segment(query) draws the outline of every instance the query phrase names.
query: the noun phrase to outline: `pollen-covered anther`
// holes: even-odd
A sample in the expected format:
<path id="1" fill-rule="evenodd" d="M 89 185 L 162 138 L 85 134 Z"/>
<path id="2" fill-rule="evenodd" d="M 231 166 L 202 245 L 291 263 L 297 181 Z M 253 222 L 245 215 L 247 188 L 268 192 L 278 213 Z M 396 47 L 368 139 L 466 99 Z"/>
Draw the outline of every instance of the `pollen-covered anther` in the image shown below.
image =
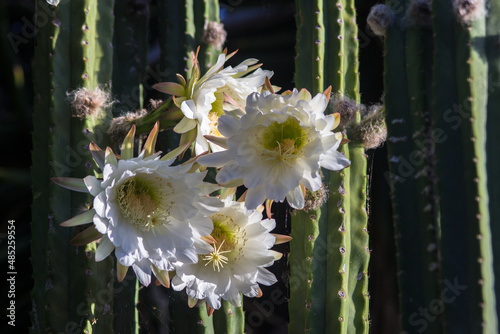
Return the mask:
<path id="1" fill-rule="evenodd" d="M 216 113 L 212 112 L 209 112 L 208 114 L 210 133 L 210 135 L 218 137 L 220 137 L 222 136 L 218 129 L 218 123 L 219 117 Z"/>
<path id="2" fill-rule="evenodd" d="M 222 254 L 231 252 L 231 250 L 221 250 L 222 247 L 225 241 L 224 239 L 219 246 L 220 247 L 214 246 L 214 252 L 210 253 L 210 254 L 203 257 L 203 260 L 208 261 L 205 265 L 206 266 L 212 263 L 214 272 L 217 268 L 217 272 L 220 272 L 220 269 L 224 267 L 228 262 L 228 258 Z"/>

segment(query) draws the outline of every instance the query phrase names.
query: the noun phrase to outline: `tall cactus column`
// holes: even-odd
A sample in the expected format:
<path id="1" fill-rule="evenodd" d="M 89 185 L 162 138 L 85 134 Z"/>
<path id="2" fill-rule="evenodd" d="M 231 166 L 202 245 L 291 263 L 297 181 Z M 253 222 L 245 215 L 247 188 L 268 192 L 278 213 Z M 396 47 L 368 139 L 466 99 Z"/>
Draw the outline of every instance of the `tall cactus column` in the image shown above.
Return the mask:
<path id="1" fill-rule="evenodd" d="M 498 173 L 500 169 L 500 134 L 496 129 L 496 125 L 500 124 L 500 115 L 497 108 L 500 104 L 500 55 L 498 52 L 498 41 L 499 35 L 498 28 L 500 25 L 500 4 L 497 2 L 490 2 L 488 10 L 489 15 L 486 18 L 486 37 L 488 42 L 485 47 L 488 61 L 488 96 L 487 107 L 486 140 L 488 185 L 489 205 L 489 212 L 491 223 L 491 234 L 494 236 L 500 235 L 500 207 L 498 204 L 500 201 L 500 191 Z M 496 278 L 500 277 L 500 267 L 499 262 L 500 244 L 496 242 L 493 243 L 494 261 L 494 273 Z M 500 316 L 500 300 L 496 300 L 497 320 Z M 495 295 L 500 297 L 500 284 L 495 283 Z"/>
<path id="2" fill-rule="evenodd" d="M 371 15 L 386 31 L 385 48 L 385 102 L 389 136 L 388 147 L 391 170 L 389 179 L 392 185 L 398 251 L 401 315 L 402 328 L 408 332 L 450 333 L 461 332 L 493 333 L 498 330 L 495 303 L 491 230 L 495 226 L 489 215 L 487 180 L 487 133 L 486 116 L 488 92 L 486 45 L 486 20 L 484 2 L 477 2 L 470 8 L 468 2 L 456 1 L 427 3 L 427 7 L 416 1 L 390 2 L 391 9 L 382 5 L 374 7 Z"/>
<path id="3" fill-rule="evenodd" d="M 437 201 L 433 197 L 433 159 L 427 156 L 427 146 L 426 135 L 430 129 L 424 121 L 424 113 L 430 113 L 430 106 L 428 101 L 430 86 L 428 73 L 426 78 L 421 74 L 431 69 L 431 65 L 424 63 L 429 57 L 421 51 L 432 52 L 432 43 L 427 39 L 428 28 L 420 26 L 420 22 L 409 23 L 409 19 L 405 19 L 405 1 L 390 4 L 399 9 L 398 14 L 391 18 L 392 22 L 385 39 L 385 105 L 388 133 L 388 149 L 390 173 L 386 174 L 386 179 L 391 183 L 394 220 L 398 250 L 399 279 L 401 307 L 401 320 L 403 329 L 412 331 L 410 322 L 414 322 L 412 314 L 420 307 L 428 306 L 430 302 L 438 297 L 438 276 L 434 273 L 439 272 L 438 252 L 438 241 L 431 237 L 439 232 L 439 226 L 433 215 L 438 209 L 436 205 Z M 393 15 L 390 9 L 381 5 L 371 10 L 375 17 L 389 17 Z M 426 325 L 429 332 L 439 331 L 441 327 L 439 320 Z M 418 159 L 419 164 L 413 167 L 412 162 Z"/>
<path id="4" fill-rule="evenodd" d="M 366 157 L 361 143 L 354 141 L 339 148 L 351 161 L 351 166 L 339 172 L 324 172 L 324 183 L 328 188 L 328 201 L 320 208 L 295 213 L 292 217 L 292 237 L 290 255 L 291 278 L 290 283 L 290 333 L 321 332 L 346 333 L 355 330 L 361 333 L 367 333 L 369 328 L 368 301 L 368 270 L 369 252 L 366 204 Z M 332 84 L 335 95 L 332 99 L 335 112 L 343 113 L 345 107 L 349 105 L 354 118 L 353 127 L 360 123 L 359 104 L 358 48 L 354 1 L 340 1 L 335 3 L 330 1 L 297 1 L 297 32 L 296 87 L 310 89 L 314 95 Z"/>
<path id="5" fill-rule="evenodd" d="M 38 10 L 49 14 L 48 24 L 40 25 L 37 30 L 37 46 L 35 52 L 35 107 L 33 143 L 34 143 L 32 176 L 34 181 L 33 190 L 32 258 L 35 286 L 33 292 L 32 332 L 59 332 L 79 329 L 90 333 L 93 329 L 99 331 L 112 331 L 112 320 L 113 308 L 111 284 L 112 280 L 111 273 L 112 264 L 110 260 L 97 264 L 94 260 L 95 242 L 86 247 L 76 247 L 68 244 L 76 232 L 57 225 L 74 215 L 85 206 L 89 198 L 72 194 L 50 182 L 50 177 L 84 176 L 92 169 L 90 152 L 86 145 L 98 135 L 95 131 L 102 120 L 97 109 L 91 117 L 81 110 L 77 111 L 71 109 L 66 93 L 78 87 L 92 89 L 110 79 L 112 49 L 110 45 L 113 28 L 108 24 L 113 22 L 112 1 L 70 1 L 53 8 L 41 0 L 36 3 Z"/>
<path id="6" fill-rule="evenodd" d="M 484 2 L 478 2 L 475 15 L 464 15 L 460 8 L 461 2 L 456 0 L 454 9 L 449 3 L 433 2 L 435 40 L 434 103 L 434 115 L 437 129 L 442 128 L 447 136 L 447 140 L 437 146 L 437 161 L 441 210 L 441 233 L 443 282 L 455 282 L 463 287 L 456 301 L 446 306 L 444 316 L 446 332 L 462 331 L 492 333 L 497 331 L 497 320 L 495 312 L 495 297 L 493 293 L 492 252 L 490 224 L 496 223 L 489 219 L 485 150 L 486 132 L 487 75 L 487 63 L 485 57 L 485 27 Z M 446 56 L 451 56 L 445 63 Z"/>

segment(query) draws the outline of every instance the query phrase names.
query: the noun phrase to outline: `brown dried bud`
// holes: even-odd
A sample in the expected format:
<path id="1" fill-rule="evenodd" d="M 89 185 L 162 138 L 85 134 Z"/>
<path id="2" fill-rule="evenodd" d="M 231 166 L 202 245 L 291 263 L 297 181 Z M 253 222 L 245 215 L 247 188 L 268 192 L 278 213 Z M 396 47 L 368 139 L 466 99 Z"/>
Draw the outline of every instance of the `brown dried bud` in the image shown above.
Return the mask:
<path id="1" fill-rule="evenodd" d="M 224 29 L 224 24 L 216 22 L 208 22 L 205 27 L 203 37 L 203 42 L 210 46 L 212 46 L 219 50 L 221 50 L 224 43 L 226 39 L 227 33 Z"/>
<path id="2" fill-rule="evenodd" d="M 148 112 L 144 109 L 138 111 L 132 112 L 128 112 L 121 116 L 113 119 L 109 128 L 108 133 L 110 134 L 111 138 L 114 143 L 120 143 L 122 142 L 132 126 L 137 120 L 145 116 Z"/>
<path id="3" fill-rule="evenodd" d="M 302 210 L 307 212 L 310 211 L 314 210 L 320 207 L 326 202 L 327 198 L 327 192 L 324 187 L 323 187 L 316 191 L 312 191 L 308 189 L 306 191 L 304 206 Z"/>
<path id="4" fill-rule="evenodd" d="M 371 8 L 370 12 L 367 18 L 367 22 L 372 31 L 378 36 L 385 36 L 387 30 L 390 26 L 392 24 L 394 15 L 390 8 L 383 4 L 377 4 Z"/>
<path id="5" fill-rule="evenodd" d="M 67 98 L 75 112 L 75 117 L 84 118 L 89 117 L 96 117 L 100 118 L 106 115 L 104 113 L 104 109 L 111 107 L 114 102 L 112 100 L 109 92 L 101 88 L 97 88 L 90 90 L 84 87 L 75 90 L 71 92 L 67 93 Z"/>
<path id="6" fill-rule="evenodd" d="M 374 105 L 363 109 L 361 115 L 361 121 L 353 127 L 353 140 L 361 142 L 366 150 L 378 147 L 387 139 L 387 129 L 382 105 Z"/>
<path id="7" fill-rule="evenodd" d="M 417 26 L 426 27 L 432 27 L 432 0 L 412 0 L 410 4 L 406 13 L 406 16 L 408 24 Z"/>
<path id="8" fill-rule="evenodd" d="M 351 122 L 359 109 L 359 105 L 353 100 L 345 96 L 339 94 L 335 94 L 330 100 L 329 107 L 329 113 L 340 113 L 340 123 L 338 127 L 342 132 Z"/>
<path id="9" fill-rule="evenodd" d="M 479 17 L 485 14 L 485 5 L 483 0 L 453 0 L 453 8 L 459 22 L 463 24 L 468 25 L 473 21 Z"/>

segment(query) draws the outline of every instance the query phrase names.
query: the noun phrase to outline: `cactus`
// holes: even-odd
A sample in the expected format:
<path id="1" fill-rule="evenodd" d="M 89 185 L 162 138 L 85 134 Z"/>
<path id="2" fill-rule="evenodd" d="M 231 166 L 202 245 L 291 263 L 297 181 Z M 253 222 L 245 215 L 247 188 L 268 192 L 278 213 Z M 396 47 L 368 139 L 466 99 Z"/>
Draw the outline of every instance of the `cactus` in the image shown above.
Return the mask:
<path id="1" fill-rule="evenodd" d="M 80 178 L 93 173 L 104 159 L 94 142 L 118 150 L 122 137 L 135 122 L 139 144 L 158 120 L 162 131 L 157 146 L 171 157 L 193 144 L 192 131 L 180 140 L 171 130 L 183 116 L 175 99 L 152 103 L 149 113 L 147 99 L 158 96 L 150 90 L 149 74 L 155 70 L 155 81 L 182 81 L 175 73 L 187 76 L 195 54 L 203 74 L 215 63 L 226 35 L 219 23 L 219 2 L 214 0 L 156 1 L 104 0 L 36 1 L 37 11 L 48 15 L 50 19 L 38 21 L 34 67 L 35 106 L 32 161 L 33 196 L 32 257 L 34 288 L 32 292 L 32 332 L 139 333 L 138 300 L 150 303 L 164 296 L 168 299 L 168 330 L 173 333 L 244 333 L 245 325 L 244 309 L 224 300 L 219 310 L 187 298 L 186 293 L 169 290 L 156 299 L 140 291 L 136 276 L 110 257 L 95 263 L 97 229 L 63 228 L 58 225 L 73 216 L 92 219 L 91 196 L 72 192 L 51 182 L 51 178 L 69 177 Z M 500 278 L 499 245 L 492 243 L 500 220 L 498 174 L 498 106 L 500 102 L 500 65 L 498 33 L 500 6 L 496 1 L 451 1 L 395 0 L 376 6 L 369 19 L 373 32 L 385 37 L 384 110 L 387 119 L 389 172 L 385 176 L 391 186 L 398 261 L 401 329 L 409 333 L 498 333 L 500 283 L 495 285 L 495 275 Z M 295 86 L 330 97 L 329 111 L 341 114 L 340 128 L 344 140 L 340 150 L 352 164 L 339 172 L 322 171 L 324 188 L 316 193 L 307 192 L 313 206 L 294 211 L 291 216 L 289 333 L 369 333 L 368 266 L 370 255 L 367 220 L 367 159 L 364 151 L 374 146 L 364 143 L 367 122 L 373 128 L 379 119 L 360 103 L 357 30 L 355 0 L 296 0 L 297 43 Z M 159 39 L 159 66 L 150 69 L 149 40 Z M 135 152 L 125 145 L 120 155 L 131 158 Z M 155 141 L 147 139 L 148 155 L 155 150 Z M 164 271 L 156 272 L 162 284 L 168 286 Z M 268 79 L 263 90 L 274 91 Z M 224 140 L 211 136 L 215 143 L 224 144 Z M 180 85 L 166 87 L 174 92 Z M 71 185 L 78 191 L 81 183 Z M 320 201 L 326 191 L 327 201 Z M 208 178 L 214 180 L 212 168 Z"/>
<path id="2" fill-rule="evenodd" d="M 49 177 L 76 175 L 92 169 L 90 151 L 85 146 L 96 134 L 101 118 L 95 115 L 82 120 L 73 116 L 74 112 L 67 101 L 66 92 L 79 87 L 94 88 L 110 79 L 112 50 L 110 46 L 112 30 L 108 23 L 113 21 L 111 2 L 77 1 L 50 8 L 46 1 L 37 1 L 37 8 L 51 13 L 50 23 L 39 27 L 37 34 L 35 89 L 35 127 L 33 137 L 34 144 L 32 177 L 34 181 L 33 192 L 34 197 L 32 233 L 38 237 L 32 239 L 32 258 L 35 286 L 33 293 L 33 323 L 32 332 L 64 331 L 69 328 L 85 330 L 110 331 L 112 327 L 113 300 L 102 298 L 112 296 L 111 283 L 111 261 L 96 264 L 93 258 L 95 242 L 83 247 L 75 247 L 68 244 L 74 234 L 72 230 L 59 228 L 58 224 L 78 212 L 89 199 L 81 194 L 74 194 L 51 183 Z M 94 38 L 98 30 L 99 39 Z"/>
<path id="3" fill-rule="evenodd" d="M 498 158 L 499 153 L 497 144 L 500 140 L 498 133 L 495 129 L 495 124 L 499 123 L 498 113 L 494 111 L 496 106 L 500 104 L 500 59 L 497 50 L 498 41 L 491 36 L 498 36 L 496 30 L 500 21 L 500 5 L 496 2 L 490 2 L 488 10 L 489 14 L 486 18 L 486 35 L 489 40 L 485 47 L 488 61 L 488 92 L 486 134 L 486 170 L 488 177 L 489 212 L 491 224 L 491 236 L 499 235 L 499 224 L 493 223 L 499 221 L 500 217 L 500 207 L 495 203 L 499 203 L 500 195 L 498 184 L 498 178 L 496 174 L 500 167 Z M 494 257 L 494 277 L 500 277 L 500 266 L 497 259 Z M 499 245 L 493 242 L 493 254 L 497 256 L 500 252 Z M 496 301 L 496 306 L 497 320 L 500 315 L 500 301 Z M 500 285 L 495 283 L 495 295 L 500 297 Z"/>
<path id="4" fill-rule="evenodd" d="M 429 94 L 429 84 L 424 78 L 414 79 L 415 74 L 430 69 L 429 65 L 425 64 L 421 52 L 424 46 L 429 47 L 430 43 L 424 45 L 426 30 L 416 25 L 411 27 L 406 34 L 404 30 L 393 28 L 403 26 L 401 15 L 394 19 L 391 28 L 387 31 L 386 48 L 391 52 L 386 52 L 385 85 L 386 90 L 385 107 L 387 118 L 390 173 L 386 178 L 391 180 L 396 240 L 399 251 L 399 276 L 402 325 L 406 330 L 410 316 L 420 305 L 428 305 L 433 299 L 438 297 L 437 278 L 430 270 L 437 270 L 437 240 L 431 240 L 431 233 L 438 233 L 438 223 L 427 214 L 438 210 L 432 197 L 432 185 L 421 181 L 425 177 L 432 177 L 433 169 L 423 149 L 413 144 L 412 139 L 421 142 L 428 130 L 423 120 L 423 113 L 430 113 L 430 106 L 426 98 Z M 429 173 L 419 179 L 401 173 L 409 163 L 412 152 L 419 155 L 424 162 L 418 166 L 420 174 Z M 427 198 L 419 196 L 427 185 L 431 189 Z M 429 329 L 436 327 L 438 323 L 432 322 Z M 403 43 L 407 39 L 407 48 Z M 397 6 L 404 6 L 401 1 Z M 430 201 L 429 205 L 425 200 Z"/>
<path id="5" fill-rule="evenodd" d="M 356 332 L 367 333 L 369 328 L 368 299 L 368 268 L 369 254 L 366 203 L 366 160 L 362 143 L 354 141 L 339 148 L 351 161 L 351 166 L 337 173 L 324 171 L 324 184 L 328 186 L 328 201 L 321 207 L 308 212 L 298 212 L 292 216 L 292 238 L 290 249 L 290 266 L 291 270 L 290 287 L 291 294 L 289 305 L 290 319 L 289 333 L 313 332 L 318 333 L 328 331 L 338 333 Z M 337 93 L 333 100 L 350 98 L 359 104 L 358 48 L 354 1 L 340 1 L 336 3 L 329 1 L 297 1 L 297 28 L 296 86 L 311 89 L 314 94 L 323 90 L 325 86 L 333 85 L 333 91 Z M 355 108 L 353 127 L 360 122 L 359 106 Z M 347 137 L 352 137 L 348 129 Z"/>
<path id="6" fill-rule="evenodd" d="M 447 2 L 432 2 L 432 21 L 429 2 L 426 15 L 417 1 L 390 2 L 395 15 L 387 30 L 385 45 L 385 104 L 389 136 L 388 150 L 391 167 L 390 179 L 392 187 L 398 250 L 401 317 L 402 328 L 409 332 L 425 330 L 430 333 L 476 332 L 491 333 L 497 332 L 496 299 L 493 290 L 493 247 L 491 241 L 495 225 L 488 207 L 489 194 L 487 180 L 489 148 L 487 142 L 486 108 L 489 100 L 487 71 L 490 59 L 485 58 L 488 41 L 484 39 L 487 25 L 483 2 L 477 2 L 467 11 L 463 10 L 461 1 Z M 418 311 L 431 308 L 432 316 L 420 319 Z M 455 287 L 453 301 L 444 295 L 453 283 Z M 436 301 L 443 306 L 438 311 Z"/>

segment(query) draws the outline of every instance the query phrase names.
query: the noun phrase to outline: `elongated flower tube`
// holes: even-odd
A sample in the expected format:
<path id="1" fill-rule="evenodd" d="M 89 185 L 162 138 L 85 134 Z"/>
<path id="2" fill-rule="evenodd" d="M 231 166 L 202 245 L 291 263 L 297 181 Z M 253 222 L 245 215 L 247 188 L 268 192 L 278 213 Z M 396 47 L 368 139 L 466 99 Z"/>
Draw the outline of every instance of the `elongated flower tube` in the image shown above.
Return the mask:
<path id="1" fill-rule="evenodd" d="M 210 308 L 216 309 L 220 308 L 222 299 L 230 301 L 234 306 L 241 306 L 241 293 L 249 297 L 255 297 L 260 295 L 259 284 L 272 285 L 277 281 L 275 276 L 265 268 L 270 266 L 281 257 L 281 253 L 270 250 L 277 240 L 276 236 L 270 233 L 275 227 L 274 219 L 262 219 L 262 215 L 258 210 L 246 212 L 243 203 L 225 199 L 224 208 L 210 216 L 214 226 L 211 236 L 213 244 L 213 250 L 204 254 L 200 254 L 198 262 L 193 264 L 177 263 L 176 275 L 172 280 L 173 289 L 179 291 L 185 288 L 191 301 L 205 300 Z"/>
<path id="2" fill-rule="evenodd" d="M 247 96 L 254 92 L 258 92 L 263 85 L 266 77 L 271 78 L 274 72 L 260 69 L 257 59 L 247 59 L 234 68 L 230 66 L 223 68 L 225 63 L 234 53 L 227 55 L 223 53 L 218 56 L 217 63 L 208 70 L 206 74 L 201 77 L 197 58 L 194 54 L 192 59 L 193 65 L 191 75 L 188 81 L 178 74 L 179 83 L 164 82 L 152 86 L 157 90 L 174 96 L 174 102 L 181 110 L 184 116 L 174 130 L 182 134 L 181 145 L 186 142 L 195 142 L 195 153 L 200 154 L 209 150 L 213 152 L 224 150 L 224 148 L 207 140 L 204 136 L 220 137 L 221 135 L 218 129 L 218 119 L 225 111 L 244 109 Z M 226 99 L 230 100 L 231 104 L 225 103 Z"/>
<path id="3" fill-rule="evenodd" d="M 206 166 L 221 167 L 216 179 L 219 184 L 230 186 L 245 185 L 248 189 L 244 205 L 249 209 L 255 209 L 267 199 L 282 202 L 286 199 L 293 208 L 304 208 L 304 188 L 315 191 L 321 188 L 322 182 L 319 171 L 320 167 L 335 171 L 345 168 L 350 162 L 344 155 L 337 151 L 343 135 L 331 131 L 339 124 L 340 114 L 324 115 L 328 100 L 324 94 L 317 94 L 313 99 L 307 90 L 294 90 L 275 95 L 268 91 L 250 94 L 246 104 L 246 113 L 240 117 L 229 114 L 222 116 L 219 120 L 219 132 L 226 137 L 227 150 L 210 154 L 199 158 L 198 162 Z"/>
<path id="4" fill-rule="evenodd" d="M 132 157 L 135 126 L 132 128 L 122 146 L 121 160 L 108 148 L 104 154 L 95 144 L 91 144 L 92 154 L 103 172 L 102 180 L 89 175 L 82 180 L 63 178 L 54 179 L 55 182 L 67 188 L 88 192 L 94 197 L 92 209 L 61 224 L 65 226 L 75 226 L 93 221 L 93 226 L 76 236 L 73 242 L 79 244 L 101 239 L 95 255 L 96 261 L 100 261 L 107 257 L 114 249 L 118 264 L 119 278 L 125 276 L 125 268 L 131 266 L 142 284 L 146 286 L 150 284 L 152 271 L 163 285 L 169 286 L 168 271 L 174 269 L 173 263 L 179 261 L 190 263 L 198 261 L 198 253 L 210 251 L 212 247 L 200 237 L 210 235 L 213 225 L 208 216 L 219 210 L 223 205 L 219 199 L 205 196 L 219 188 L 202 181 L 206 173 L 188 173 L 193 164 L 170 166 L 173 160 L 161 161 L 158 153 L 154 153 L 154 145 L 158 128 L 158 123 L 145 144 L 145 148 L 138 157 Z"/>

